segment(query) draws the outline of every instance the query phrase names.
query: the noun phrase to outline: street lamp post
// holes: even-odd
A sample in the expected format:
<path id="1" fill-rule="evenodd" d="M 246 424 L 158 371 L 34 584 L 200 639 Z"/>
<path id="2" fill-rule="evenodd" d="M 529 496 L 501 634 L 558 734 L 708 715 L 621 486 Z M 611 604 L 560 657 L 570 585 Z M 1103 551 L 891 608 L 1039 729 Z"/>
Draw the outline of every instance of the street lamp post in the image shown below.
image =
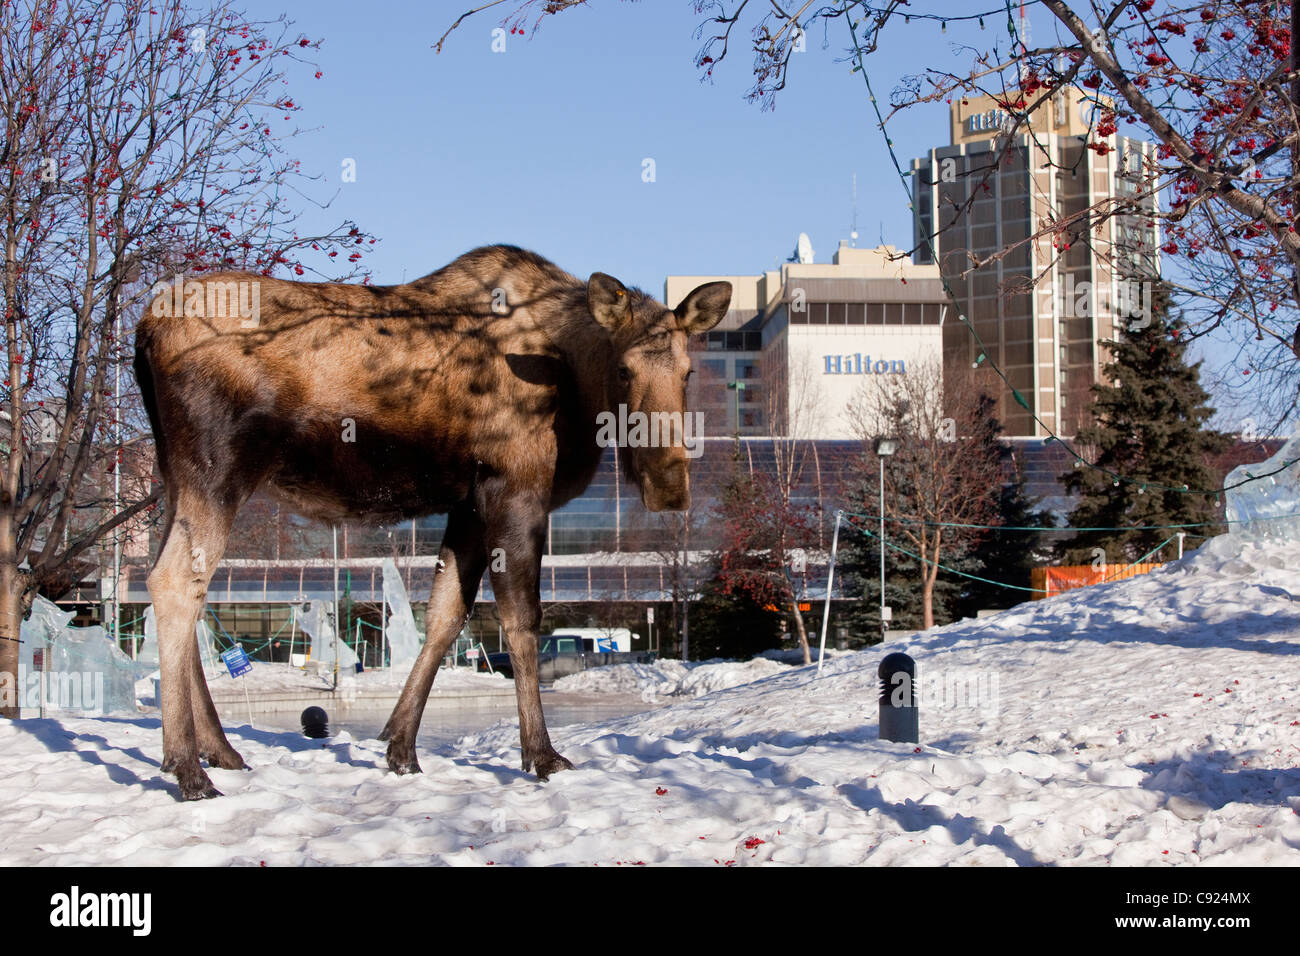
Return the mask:
<path id="1" fill-rule="evenodd" d="M 728 383 L 727 388 L 735 391 L 735 437 L 736 455 L 739 456 L 741 418 L 740 420 L 740 396 L 746 387 L 743 381 L 736 380 Z"/>
<path id="2" fill-rule="evenodd" d="M 881 639 L 885 640 L 888 620 L 893 616 L 885 602 L 885 514 L 884 491 L 884 468 L 885 458 L 894 454 L 898 446 L 898 440 L 880 436 L 873 444 L 880 463 L 879 477 L 880 541 L 880 617 Z"/>

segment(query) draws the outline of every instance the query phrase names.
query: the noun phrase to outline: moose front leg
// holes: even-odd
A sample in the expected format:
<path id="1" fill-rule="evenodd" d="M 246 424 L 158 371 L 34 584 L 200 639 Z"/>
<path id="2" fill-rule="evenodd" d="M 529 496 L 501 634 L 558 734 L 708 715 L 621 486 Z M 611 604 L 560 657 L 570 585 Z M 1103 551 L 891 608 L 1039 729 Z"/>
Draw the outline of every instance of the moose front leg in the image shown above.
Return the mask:
<path id="1" fill-rule="evenodd" d="M 539 583 L 541 556 L 545 540 L 546 512 L 544 505 L 526 494 L 502 495 L 502 506 L 496 513 L 488 528 L 489 568 L 499 614 L 506 635 L 514 676 L 520 725 L 522 765 L 524 771 L 535 770 L 539 779 L 545 780 L 556 771 L 574 768 L 571 763 L 555 751 L 548 734 L 541 703 L 538 670 L 538 635 L 541 619 Z"/>
<path id="2" fill-rule="evenodd" d="M 481 521 L 471 509 L 450 513 L 439 555 L 442 564 L 435 576 L 426 612 L 426 638 L 425 643 L 380 738 L 388 741 L 387 764 L 393 772 L 401 774 L 422 772 L 415 753 L 415 743 L 422 715 L 439 666 L 451 642 L 460 631 L 470 611 L 487 562 Z"/>
<path id="3" fill-rule="evenodd" d="M 191 655 L 190 695 L 197 743 L 200 757 L 207 761 L 210 767 L 233 770 L 249 769 L 240 754 L 235 750 L 226 737 L 207 685 L 202 663 L 198 653 Z"/>

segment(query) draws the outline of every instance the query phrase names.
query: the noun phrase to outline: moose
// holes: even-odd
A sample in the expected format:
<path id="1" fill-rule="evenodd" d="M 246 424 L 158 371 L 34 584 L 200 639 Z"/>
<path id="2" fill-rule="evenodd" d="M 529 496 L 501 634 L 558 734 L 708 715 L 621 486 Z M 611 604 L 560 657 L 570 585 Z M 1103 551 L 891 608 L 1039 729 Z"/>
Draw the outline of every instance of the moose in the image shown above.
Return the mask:
<path id="1" fill-rule="evenodd" d="M 481 577 L 489 571 L 514 670 L 523 768 L 542 780 L 573 765 L 553 748 L 542 711 L 537 666 L 541 562 L 549 512 L 584 492 L 604 451 L 597 441 L 597 419 L 615 409 L 685 416 L 688 336 L 714 327 L 729 309 L 732 287 L 722 280 L 701 284 L 674 309 L 600 271 L 583 282 L 535 253 L 508 244 L 477 248 L 421 279 L 395 286 L 297 282 L 229 271 L 159 286 L 136 331 L 135 371 L 154 436 L 166 507 L 161 549 L 147 581 L 156 616 L 159 643 L 164 773 L 175 774 L 184 800 L 219 796 L 203 766 L 240 770 L 246 764 L 224 735 L 208 690 L 193 636 L 211 579 L 242 503 L 260 490 L 308 519 L 384 524 L 440 512 L 448 516 L 426 614 L 426 640 L 383 732 L 388 767 L 397 774 L 421 772 L 415 751 L 416 734 L 441 660 L 471 612 Z M 688 457 L 681 441 L 642 443 L 618 455 L 624 479 L 636 486 L 649 511 L 682 510 L 690 504 Z"/>

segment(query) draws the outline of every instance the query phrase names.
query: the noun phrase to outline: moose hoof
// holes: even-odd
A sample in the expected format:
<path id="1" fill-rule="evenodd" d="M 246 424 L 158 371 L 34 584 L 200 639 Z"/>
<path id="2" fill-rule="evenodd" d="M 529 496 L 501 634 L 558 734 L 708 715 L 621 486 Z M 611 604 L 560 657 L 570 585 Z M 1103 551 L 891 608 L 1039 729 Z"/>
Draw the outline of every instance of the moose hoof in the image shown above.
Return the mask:
<path id="1" fill-rule="evenodd" d="M 387 753 L 387 762 L 390 770 L 395 774 L 403 775 L 423 772 L 415 755 L 414 748 L 410 747 L 398 746 L 395 742 L 390 744 Z"/>
<path id="2" fill-rule="evenodd" d="M 228 745 L 224 748 L 201 754 L 210 767 L 229 770 L 245 770 L 249 768 L 240 754 Z"/>
<path id="3" fill-rule="evenodd" d="M 178 778 L 182 798 L 187 801 L 194 801 L 215 798 L 223 795 L 213 785 L 205 772 L 196 768 L 194 772 L 188 773 L 179 773 Z"/>
<path id="4" fill-rule="evenodd" d="M 159 768 L 165 773 L 175 774 L 178 782 L 181 796 L 186 801 L 208 799 L 223 795 L 213 785 L 207 774 L 200 766 L 197 754 L 187 757 L 165 756 Z"/>
<path id="5" fill-rule="evenodd" d="M 547 781 L 552 774 L 562 770 L 574 769 L 574 764 L 556 752 L 552 751 L 532 761 L 537 777 L 541 781 Z M 528 770 L 526 761 L 525 770 Z"/>

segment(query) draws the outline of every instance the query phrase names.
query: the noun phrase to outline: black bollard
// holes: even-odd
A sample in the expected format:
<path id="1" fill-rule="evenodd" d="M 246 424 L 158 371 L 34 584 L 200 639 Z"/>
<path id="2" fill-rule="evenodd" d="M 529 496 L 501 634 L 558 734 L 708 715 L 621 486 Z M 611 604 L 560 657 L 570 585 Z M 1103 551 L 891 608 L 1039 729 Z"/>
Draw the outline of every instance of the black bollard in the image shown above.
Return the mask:
<path id="1" fill-rule="evenodd" d="M 917 699 L 916 672 L 915 660 L 903 653 L 895 652 L 885 656 L 879 666 L 877 675 L 881 678 L 879 712 L 879 739 L 897 742 L 919 743 L 919 703 Z"/>
<path id="2" fill-rule="evenodd" d="M 317 739 L 328 737 L 328 716 L 326 711 L 318 706 L 310 706 L 302 712 L 300 719 L 304 735 L 309 738 Z"/>

